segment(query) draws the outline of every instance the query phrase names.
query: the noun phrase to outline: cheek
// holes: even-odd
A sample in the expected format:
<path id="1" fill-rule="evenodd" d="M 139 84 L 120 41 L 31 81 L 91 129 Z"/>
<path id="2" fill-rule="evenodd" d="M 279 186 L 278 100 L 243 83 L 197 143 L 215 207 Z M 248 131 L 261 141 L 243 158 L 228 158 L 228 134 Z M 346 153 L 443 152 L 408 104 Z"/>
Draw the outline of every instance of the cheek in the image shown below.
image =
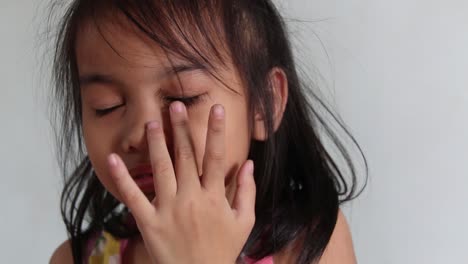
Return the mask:
<path id="1" fill-rule="evenodd" d="M 101 129 L 97 129 L 93 127 L 87 127 L 84 124 L 83 129 L 84 141 L 88 155 L 89 159 L 96 174 L 98 178 L 105 188 L 115 197 L 120 200 L 118 193 L 110 175 L 107 163 L 107 155 L 112 152 L 111 147 L 111 138 L 107 132 Z"/>
<path id="2" fill-rule="evenodd" d="M 227 163 L 228 169 L 231 171 L 236 171 L 247 160 L 248 156 L 249 149 L 250 143 L 250 137 L 249 137 L 247 120 L 243 112 L 242 114 L 240 110 L 237 114 L 231 114 L 230 119 L 226 120 L 226 137 Z"/>

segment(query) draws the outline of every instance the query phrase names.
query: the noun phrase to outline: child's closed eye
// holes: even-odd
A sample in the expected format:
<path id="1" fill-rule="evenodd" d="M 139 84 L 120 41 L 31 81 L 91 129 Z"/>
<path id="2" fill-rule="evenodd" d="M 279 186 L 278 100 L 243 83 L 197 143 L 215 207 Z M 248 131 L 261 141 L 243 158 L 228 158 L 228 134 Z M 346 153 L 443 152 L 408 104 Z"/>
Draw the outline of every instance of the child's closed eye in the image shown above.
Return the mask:
<path id="1" fill-rule="evenodd" d="M 95 109 L 95 112 L 96 116 L 100 117 L 104 116 L 108 114 L 117 108 L 123 105 L 122 103 L 121 105 L 119 105 L 112 107 L 104 109 Z"/>
<path id="2" fill-rule="evenodd" d="M 165 97 L 164 100 L 167 105 L 175 101 L 180 101 L 185 104 L 186 107 L 189 108 L 202 100 L 206 93 L 198 95 L 189 97 Z M 101 117 L 106 115 L 112 112 L 116 109 L 124 105 L 125 104 L 121 104 L 109 108 L 103 109 L 95 109 L 95 112 L 96 116 Z"/>
<path id="3" fill-rule="evenodd" d="M 179 101 L 183 103 L 188 108 L 200 102 L 207 93 L 204 93 L 199 95 L 188 97 L 174 97 L 168 96 L 164 98 L 164 100 L 167 104 L 168 105 L 173 102 L 175 101 Z"/>

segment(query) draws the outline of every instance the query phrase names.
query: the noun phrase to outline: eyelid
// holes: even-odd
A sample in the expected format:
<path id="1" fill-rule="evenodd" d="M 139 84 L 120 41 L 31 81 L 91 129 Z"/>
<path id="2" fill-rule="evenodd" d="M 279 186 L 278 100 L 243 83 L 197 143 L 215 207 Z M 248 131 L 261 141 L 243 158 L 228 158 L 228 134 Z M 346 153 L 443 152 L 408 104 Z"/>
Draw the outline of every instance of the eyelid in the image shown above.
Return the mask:
<path id="1" fill-rule="evenodd" d="M 204 93 L 189 95 L 185 95 L 175 96 L 167 95 L 163 96 L 163 98 L 170 99 L 185 99 L 190 98 L 203 96 L 207 94 L 209 92 L 202 92 Z"/>
<path id="2" fill-rule="evenodd" d="M 94 110 L 105 110 L 115 108 L 119 106 L 121 106 L 124 104 L 119 104 L 111 106 L 107 107 L 97 108 Z"/>
<path id="3" fill-rule="evenodd" d="M 112 107 L 100 109 L 93 109 L 95 110 L 95 114 L 100 117 L 105 115 L 109 113 L 122 106 L 124 105 L 122 104 L 120 104 Z"/>
<path id="4" fill-rule="evenodd" d="M 204 93 L 196 95 L 190 96 L 180 96 L 182 97 L 176 96 L 165 96 L 164 99 L 166 101 L 169 103 L 176 101 L 180 101 L 182 102 L 188 107 L 196 103 L 204 98 L 204 96 L 208 94 L 209 93 L 205 92 Z"/>
<path id="5" fill-rule="evenodd" d="M 176 97 L 178 96 L 167 96 L 162 99 L 168 103 L 170 103 L 176 101 L 180 101 L 185 104 L 186 107 L 188 108 L 196 104 L 204 99 L 204 97 L 209 93 L 207 92 L 204 93 L 192 96 Z M 94 109 L 96 116 L 101 117 L 111 113 L 112 112 L 116 109 L 124 105 L 125 104 L 120 104 L 112 107 L 101 109 Z"/>

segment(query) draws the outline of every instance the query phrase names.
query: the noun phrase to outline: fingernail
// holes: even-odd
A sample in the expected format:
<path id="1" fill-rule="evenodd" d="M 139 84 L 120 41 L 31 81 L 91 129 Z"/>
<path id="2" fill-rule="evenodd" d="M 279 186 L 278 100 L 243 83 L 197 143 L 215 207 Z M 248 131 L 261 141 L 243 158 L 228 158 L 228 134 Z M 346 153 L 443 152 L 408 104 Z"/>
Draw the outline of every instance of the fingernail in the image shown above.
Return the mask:
<path id="1" fill-rule="evenodd" d="M 215 105 L 213 111 L 215 116 L 220 118 L 224 116 L 224 110 L 223 106 L 219 105 Z"/>
<path id="2" fill-rule="evenodd" d="M 147 128 L 148 130 L 155 129 L 159 128 L 160 126 L 159 122 L 157 121 L 152 121 L 148 123 L 147 124 Z"/>
<path id="3" fill-rule="evenodd" d="M 174 111 L 172 112 L 181 113 L 183 109 L 183 104 L 180 102 L 175 102 L 171 104 L 171 109 Z"/>
<path id="4" fill-rule="evenodd" d="M 115 167 L 116 165 L 117 167 L 117 159 L 115 154 L 110 154 L 108 158 L 108 160 L 110 165 Z"/>
<path id="5" fill-rule="evenodd" d="M 247 165 L 247 169 L 250 174 L 253 174 L 254 170 L 254 165 L 252 160 L 249 160 Z"/>

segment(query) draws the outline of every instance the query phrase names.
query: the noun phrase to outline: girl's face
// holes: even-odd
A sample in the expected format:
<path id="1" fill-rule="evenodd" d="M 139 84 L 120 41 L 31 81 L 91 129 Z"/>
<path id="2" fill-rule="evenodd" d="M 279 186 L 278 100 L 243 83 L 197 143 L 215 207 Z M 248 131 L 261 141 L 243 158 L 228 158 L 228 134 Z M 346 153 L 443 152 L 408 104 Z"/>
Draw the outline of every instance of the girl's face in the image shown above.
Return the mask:
<path id="1" fill-rule="evenodd" d="M 83 132 L 89 158 L 98 177 L 107 190 L 120 200 L 116 187 L 108 171 L 107 156 L 112 152 L 119 154 L 129 170 L 142 163 L 149 163 L 150 158 L 146 139 L 145 124 L 152 120 L 159 120 L 163 125 L 169 152 L 173 158 L 173 149 L 172 130 L 170 126 L 168 105 L 177 98 L 188 97 L 194 98 L 185 101 L 187 108 L 192 138 L 200 176 L 202 172 L 202 164 L 204 153 L 208 119 L 210 108 L 215 104 L 224 105 L 226 116 L 226 134 L 225 138 L 226 148 L 226 196 L 231 203 L 235 192 L 236 180 L 235 175 L 248 156 L 250 138 L 246 97 L 240 79 L 231 65 L 219 73 L 220 79 L 237 93 L 230 90 L 204 70 L 192 68 L 188 62 L 171 57 L 185 92 L 183 93 L 176 74 L 172 70 L 170 62 L 163 51 L 157 45 L 134 32 L 122 29 L 109 23 L 104 25 L 102 32 L 106 39 L 102 37 L 94 24 L 90 23 L 79 30 L 76 43 L 76 52 L 82 102 Z M 95 110 L 115 108 L 101 117 Z"/>

